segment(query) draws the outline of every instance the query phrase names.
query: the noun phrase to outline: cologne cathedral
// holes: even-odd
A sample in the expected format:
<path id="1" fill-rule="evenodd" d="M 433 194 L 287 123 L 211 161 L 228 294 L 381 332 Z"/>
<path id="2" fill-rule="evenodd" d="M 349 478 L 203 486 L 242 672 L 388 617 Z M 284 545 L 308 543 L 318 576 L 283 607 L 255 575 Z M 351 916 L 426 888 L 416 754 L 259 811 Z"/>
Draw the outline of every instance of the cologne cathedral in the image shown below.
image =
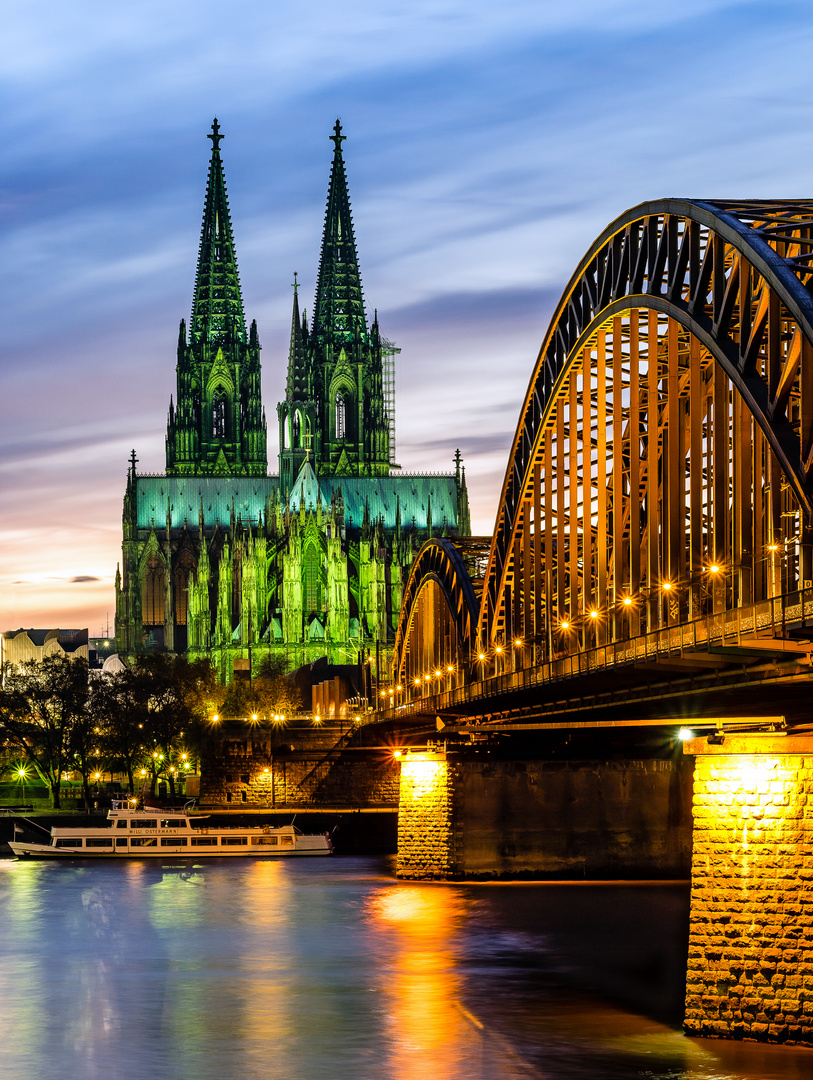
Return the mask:
<path id="1" fill-rule="evenodd" d="M 428 536 L 468 536 L 470 529 L 465 473 L 456 454 L 455 471 L 447 475 L 405 475 L 394 462 L 394 359 L 399 350 L 381 334 L 377 314 L 369 325 L 364 301 L 338 120 L 332 137 L 334 148 L 312 320 L 302 311 L 295 282 L 285 401 L 278 403 L 279 472 L 268 474 L 266 417 L 261 394 L 260 346 L 256 322 L 246 326 L 220 147 L 222 136 L 215 120 L 190 324 L 181 321 L 177 354 L 177 393 L 168 410 L 165 474 L 140 474 L 132 452 L 124 500 L 122 562 L 116 578 L 116 639 L 120 654 L 156 649 L 210 657 L 224 681 L 269 653 L 282 653 L 291 668 L 326 656 L 332 664 L 355 664 L 362 649 L 386 648 L 394 636 L 404 585 L 417 550 Z"/>

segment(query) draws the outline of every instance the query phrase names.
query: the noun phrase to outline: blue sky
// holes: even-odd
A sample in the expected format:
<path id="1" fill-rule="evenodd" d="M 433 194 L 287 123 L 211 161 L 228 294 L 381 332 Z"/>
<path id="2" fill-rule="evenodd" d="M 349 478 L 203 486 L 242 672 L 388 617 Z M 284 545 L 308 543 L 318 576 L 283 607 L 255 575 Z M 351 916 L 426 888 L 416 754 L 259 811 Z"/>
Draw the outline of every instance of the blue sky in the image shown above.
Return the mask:
<path id="1" fill-rule="evenodd" d="M 213 115 L 218 115 L 247 317 L 258 321 L 263 351 L 263 396 L 271 424 L 284 385 L 292 273 L 298 270 L 306 306 L 312 301 L 331 152 L 328 136 L 337 115 L 342 119 L 361 268 L 369 310 L 377 306 L 383 331 L 400 346 L 396 414 L 398 461 L 409 470 L 447 470 L 457 445 L 466 459 L 476 531 L 490 533 L 516 417 L 552 308 L 578 260 L 604 226 L 629 206 L 657 197 L 809 197 L 813 183 L 813 7 L 809 3 L 619 0 L 369 3 L 284 5 L 267 0 L 110 2 L 6 0 L 0 87 L 3 338 L 0 408 L 0 630 L 21 625 L 87 625 L 96 633 L 114 609 L 113 578 L 119 556 L 121 500 L 129 450 L 135 446 L 143 470 L 162 470 L 166 412 L 174 381 L 176 326 L 189 313 Z"/>

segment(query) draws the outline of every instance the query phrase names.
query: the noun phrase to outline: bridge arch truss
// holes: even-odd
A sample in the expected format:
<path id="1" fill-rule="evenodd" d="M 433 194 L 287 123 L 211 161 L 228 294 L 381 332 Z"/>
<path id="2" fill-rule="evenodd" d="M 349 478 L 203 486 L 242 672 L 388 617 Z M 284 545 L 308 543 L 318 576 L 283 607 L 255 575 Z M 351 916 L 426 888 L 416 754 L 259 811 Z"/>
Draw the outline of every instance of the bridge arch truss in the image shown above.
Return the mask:
<path id="1" fill-rule="evenodd" d="M 503 486 L 478 617 L 477 649 L 493 649 L 514 639 L 524 642 L 531 663 L 753 603 L 810 585 L 813 574 L 813 202 L 700 202 L 667 200 L 640 205 L 612 223 L 584 256 L 561 299 L 544 340 L 522 408 Z"/>
<path id="2" fill-rule="evenodd" d="M 420 550 L 406 584 L 394 649 L 394 674 L 396 682 L 410 692 L 418 687 L 435 691 L 458 685 L 466 676 L 474 643 L 479 609 L 479 599 L 475 589 L 478 562 L 484 567 L 490 544 L 490 539 L 469 538 L 458 540 L 435 538 L 427 541 Z"/>

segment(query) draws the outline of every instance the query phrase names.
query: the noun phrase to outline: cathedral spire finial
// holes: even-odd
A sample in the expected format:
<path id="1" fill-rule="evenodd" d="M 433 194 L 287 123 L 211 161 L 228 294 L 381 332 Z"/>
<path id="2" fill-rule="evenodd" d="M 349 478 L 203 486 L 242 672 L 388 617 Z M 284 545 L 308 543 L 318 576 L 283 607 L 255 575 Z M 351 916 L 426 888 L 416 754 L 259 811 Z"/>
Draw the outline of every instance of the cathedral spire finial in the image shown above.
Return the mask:
<path id="1" fill-rule="evenodd" d="M 220 126 L 217 118 L 215 117 L 212 124 L 211 133 L 207 134 L 207 138 L 212 139 L 213 149 L 213 153 L 219 153 L 219 146 L 220 142 L 224 137 L 220 132 Z"/>
<path id="2" fill-rule="evenodd" d="M 341 143 L 346 140 L 346 136 L 341 134 L 341 123 L 339 118 L 337 118 L 334 127 L 334 133 L 329 137 L 334 143 L 335 150 L 337 153 L 341 153 Z"/>

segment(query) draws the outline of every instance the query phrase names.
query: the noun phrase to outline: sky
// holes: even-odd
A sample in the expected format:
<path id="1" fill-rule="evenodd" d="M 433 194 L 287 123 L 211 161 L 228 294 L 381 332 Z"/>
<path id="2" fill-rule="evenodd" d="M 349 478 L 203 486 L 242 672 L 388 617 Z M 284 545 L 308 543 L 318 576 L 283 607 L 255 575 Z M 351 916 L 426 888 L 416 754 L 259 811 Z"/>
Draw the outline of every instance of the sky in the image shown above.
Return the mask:
<path id="1" fill-rule="evenodd" d="M 190 311 L 213 116 L 218 116 L 246 315 L 259 323 L 272 472 L 277 454 L 276 404 L 284 394 L 293 271 L 298 271 L 305 307 L 312 304 L 332 149 L 328 136 L 340 116 L 367 311 L 377 308 L 383 333 L 399 346 L 396 399 L 397 461 L 408 471 L 448 471 L 457 446 L 466 464 L 475 533 L 491 534 L 517 416 L 551 313 L 571 273 L 596 236 L 624 210 L 650 198 L 810 198 L 813 181 L 813 4 L 778 0 L 410 0 L 350 0 L 287 6 L 272 0 L 102 0 L 4 0 L 0 97 L 2 259 L 0 263 L 0 631 L 22 626 L 112 628 L 127 458 L 135 447 L 141 471 L 163 472 L 167 407 L 174 388 L 178 322 Z"/>

